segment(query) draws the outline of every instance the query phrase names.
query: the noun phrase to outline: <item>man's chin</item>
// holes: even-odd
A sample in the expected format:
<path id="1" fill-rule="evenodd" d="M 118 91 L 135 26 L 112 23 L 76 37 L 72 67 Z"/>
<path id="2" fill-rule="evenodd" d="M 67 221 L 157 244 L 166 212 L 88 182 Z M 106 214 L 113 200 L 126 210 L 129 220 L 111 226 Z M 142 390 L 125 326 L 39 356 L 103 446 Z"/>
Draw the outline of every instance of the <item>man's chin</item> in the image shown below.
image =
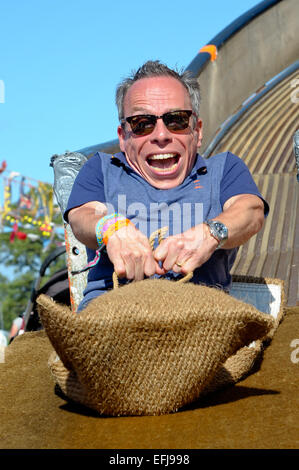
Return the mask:
<path id="1" fill-rule="evenodd" d="M 159 179 L 153 178 L 146 178 L 149 184 L 153 186 L 158 189 L 164 189 L 164 190 L 173 188 L 179 186 L 183 180 L 183 178 L 182 177 L 178 178 L 160 177 Z"/>

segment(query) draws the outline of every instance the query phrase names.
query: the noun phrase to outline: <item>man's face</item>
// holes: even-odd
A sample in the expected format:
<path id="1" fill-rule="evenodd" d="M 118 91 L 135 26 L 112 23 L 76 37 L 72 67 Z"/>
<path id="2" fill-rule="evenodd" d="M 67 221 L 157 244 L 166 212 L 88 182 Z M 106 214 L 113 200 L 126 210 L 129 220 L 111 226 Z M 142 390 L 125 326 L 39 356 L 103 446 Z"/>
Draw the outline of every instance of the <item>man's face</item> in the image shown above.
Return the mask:
<path id="1" fill-rule="evenodd" d="M 150 134 L 143 136 L 134 135 L 131 130 L 130 124 L 126 122 L 124 128 L 118 126 L 118 132 L 120 148 L 125 154 L 129 165 L 154 187 L 162 189 L 167 189 L 175 187 L 181 184 L 190 172 L 194 164 L 197 148 L 201 145 L 202 133 L 202 122 L 197 117 L 194 125 L 194 117 L 190 116 L 190 127 L 178 133 L 174 133 L 168 130 L 161 118 L 157 120 L 155 128 Z M 134 83 L 125 95 L 124 104 L 124 117 L 142 114 L 151 114 L 160 116 L 167 112 L 178 110 L 192 110 L 191 104 L 188 92 L 180 82 L 172 77 L 161 76 L 141 79 Z"/>

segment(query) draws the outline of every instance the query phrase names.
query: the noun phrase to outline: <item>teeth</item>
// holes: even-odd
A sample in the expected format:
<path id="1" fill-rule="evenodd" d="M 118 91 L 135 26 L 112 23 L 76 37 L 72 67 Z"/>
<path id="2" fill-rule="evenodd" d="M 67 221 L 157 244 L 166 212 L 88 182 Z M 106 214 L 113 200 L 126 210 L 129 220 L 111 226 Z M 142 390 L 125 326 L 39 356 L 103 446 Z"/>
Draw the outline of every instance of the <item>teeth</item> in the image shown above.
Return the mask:
<path id="1" fill-rule="evenodd" d="M 177 163 L 174 164 L 174 165 L 168 168 L 162 168 L 154 167 L 156 171 L 158 171 L 162 173 L 165 172 L 170 171 L 176 168 L 177 167 Z"/>
<path id="2" fill-rule="evenodd" d="M 157 171 L 162 173 L 164 172 L 168 172 L 173 170 L 177 167 L 178 163 L 178 155 L 175 153 L 169 153 L 165 154 L 155 154 L 148 157 L 148 160 L 151 167 Z"/>
<path id="3" fill-rule="evenodd" d="M 167 154 L 161 154 L 151 155 L 149 158 L 149 159 L 154 160 L 159 160 L 172 158 L 176 156 L 177 155 L 173 153 L 169 153 Z"/>

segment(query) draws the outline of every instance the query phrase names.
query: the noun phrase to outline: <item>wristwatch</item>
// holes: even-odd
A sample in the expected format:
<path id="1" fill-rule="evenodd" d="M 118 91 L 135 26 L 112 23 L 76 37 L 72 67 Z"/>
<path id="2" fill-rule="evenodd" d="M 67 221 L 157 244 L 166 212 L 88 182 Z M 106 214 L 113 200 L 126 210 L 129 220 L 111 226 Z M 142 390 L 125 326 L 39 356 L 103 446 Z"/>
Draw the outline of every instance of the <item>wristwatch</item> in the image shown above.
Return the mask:
<path id="1" fill-rule="evenodd" d="M 210 233 L 219 243 L 217 249 L 221 248 L 221 246 L 225 243 L 228 238 L 228 228 L 222 222 L 213 220 L 208 220 L 203 222 L 209 227 Z"/>

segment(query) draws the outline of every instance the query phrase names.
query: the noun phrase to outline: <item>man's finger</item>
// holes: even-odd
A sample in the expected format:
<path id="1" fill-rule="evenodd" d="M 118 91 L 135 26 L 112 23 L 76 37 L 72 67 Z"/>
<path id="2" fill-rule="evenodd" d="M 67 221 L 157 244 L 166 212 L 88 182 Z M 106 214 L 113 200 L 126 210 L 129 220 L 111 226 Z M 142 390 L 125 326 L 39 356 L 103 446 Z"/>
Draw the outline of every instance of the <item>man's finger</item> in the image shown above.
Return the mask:
<path id="1" fill-rule="evenodd" d="M 121 258 L 117 258 L 115 262 L 113 263 L 114 265 L 114 270 L 119 279 L 127 277 L 126 276 L 126 268 L 124 263 Z"/>
<path id="2" fill-rule="evenodd" d="M 137 251 L 133 252 L 132 260 L 134 264 L 134 276 L 133 278 L 137 281 L 144 279 L 144 260 L 145 262 L 144 252 L 142 251 Z"/>
<path id="3" fill-rule="evenodd" d="M 158 261 L 162 261 L 166 258 L 168 251 L 168 244 L 167 240 L 165 240 L 160 243 L 160 245 L 155 249 L 154 254 L 154 258 Z"/>
<path id="4" fill-rule="evenodd" d="M 146 277 L 150 277 L 154 275 L 156 272 L 156 263 L 153 256 L 153 252 L 150 250 L 151 251 L 147 253 L 144 264 L 144 274 Z"/>
<path id="5" fill-rule="evenodd" d="M 155 273 L 158 275 L 162 275 L 162 276 L 166 274 L 167 272 L 162 266 L 162 269 L 160 265 L 156 260 L 155 263 Z"/>
<path id="6" fill-rule="evenodd" d="M 154 258 L 158 261 L 164 261 L 169 253 L 170 250 L 178 250 L 182 249 L 184 245 L 184 242 L 180 235 L 179 239 L 178 237 L 169 237 L 161 242 L 161 243 L 156 249 L 154 252 Z"/>
<path id="7" fill-rule="evenodd" d="M 109 239 L 109 241 L 106 248 L 107 248 L 107 252 L 108 256 L 114 267 L 115 272 L 119 278 L 124 278 L 126 274 L 126 270 L 125 265 L 120 254 L 121 253 L 120 246 L 120 242 L 118 238 L 113 237 L 113 239 Z"/>

